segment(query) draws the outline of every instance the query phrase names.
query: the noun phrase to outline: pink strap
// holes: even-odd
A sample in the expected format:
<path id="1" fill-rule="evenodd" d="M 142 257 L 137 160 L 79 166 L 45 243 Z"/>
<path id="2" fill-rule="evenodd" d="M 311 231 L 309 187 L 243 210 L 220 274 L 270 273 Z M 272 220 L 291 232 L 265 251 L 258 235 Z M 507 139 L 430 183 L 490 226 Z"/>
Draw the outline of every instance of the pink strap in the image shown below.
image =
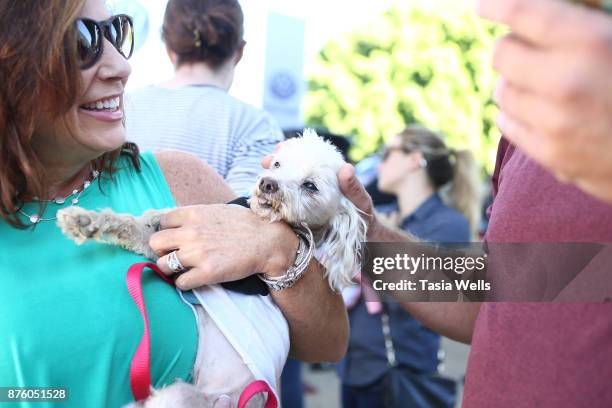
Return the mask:
<path id="1" fill-rule="evenodd" d="M 150 337 L 149 326 L 144 299 L 141 280 L 142 274 L 145 268 L 151 269 L 155 272 L 165 281 L 174 287 L 174 283 L 158 268 L 156 264 L 143 262 L 132 265 L 127 272 L 126 282 L 129 293 L 141 314 L 144 325 L 144 332 L 139 345 L 133 356 L 130 367 L 130 383 L 132 392 L 135 400 L 139 401 L 148 398 L 150 394 L 151 379 L 150 372 Z M 247 403 L 256 395 L 265 391 L 268 395 L 265 408 L 278 408 L 278 402 L 270 386 L 264 381 L 255 381 L 248 385 L 239 398 L 238 408 L 245 408 Z"/>
<path id="2" fill-rule="evenodd" d="M 256 395 L 264 392 L 268 394 L 267 400 L 264 408 L 278 408 L 278 402 L 274 393 L 268 384 L 264 381 L 259 380 L 253 382 L 248 385 L 242 393 L 239 399 L 238 404 L 238 408 L 245 408 L 247 403 Z"/>
<path id="3" fill-rule="evenodd" d="M 150 376 L 150 337 L 149 326 L 143 294 L 142 290 L 141 277 L 145 268 L 149 268 L 154 271 L 167 282 L 173 285 L 173 282 L 160 271 L 156 264 L 143 262 L 132 265 L 127 272 L 126 281 L 128 290 L 142 317 L 144 325 L 144 332 L 139 345 L 132 359 L 130 367 L 130 383 L 133 395 L 137 401 L 146 399 L 150 394 L 151 377 Z"/>

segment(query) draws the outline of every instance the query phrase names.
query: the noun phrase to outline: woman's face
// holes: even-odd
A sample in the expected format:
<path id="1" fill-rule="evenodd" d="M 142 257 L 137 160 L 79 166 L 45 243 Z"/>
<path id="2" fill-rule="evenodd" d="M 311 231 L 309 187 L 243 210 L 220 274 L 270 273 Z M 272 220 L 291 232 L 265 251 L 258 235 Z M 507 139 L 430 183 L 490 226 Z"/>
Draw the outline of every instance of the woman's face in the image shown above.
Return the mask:
<path id="1" fill-rule="evenodd" d="M 124 115 L 123 94 L 131 69 L 127 61 L 105 37 L 104 39 L 103 52 L 94 66 L 80 71 L 80 93 L 75 104 L 64 116 L 55 118 L 42 118 L 38 123 L 34 138 L 34 142 L 44 161 L 52 158 L 46 157 L 60 151 L 65 159 L 74 158 L 91 160 L 106 152 L 111 151 L 121 146 L 126 140 L 123 122 Z M 104 5 L 104 0 L 86 0 L 80 16 L 99 21 L 108 19 L 111 15 Z"/>
<path id="2" fill-rule="evenodd" d="M 415 162 L 414 153 L 407 153 L 402 149 L 399 135 L 389 142 L 385 147 L 386 154 L 378 169 L 378 189 L 383 192 L 395 194 L 406 178 L 410 174 L 416 169 Z"/>

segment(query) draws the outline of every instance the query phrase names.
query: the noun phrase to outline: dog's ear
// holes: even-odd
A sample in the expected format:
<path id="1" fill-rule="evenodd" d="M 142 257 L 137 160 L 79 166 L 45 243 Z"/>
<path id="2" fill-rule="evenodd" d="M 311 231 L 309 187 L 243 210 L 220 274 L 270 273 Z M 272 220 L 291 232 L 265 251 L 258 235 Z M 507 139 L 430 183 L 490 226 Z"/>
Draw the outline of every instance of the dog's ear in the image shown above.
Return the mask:
<path id="1" fill-rule="evenodd" d="M 353 283 L 353 278 L 358 270 L 361 261 L 362 245 L 366 238 L 367 229 L 367 225 L 360 215 L 356 207 L 347 199 L 343 196 L 341 200 L 338 212 L 331 220 L 329 229 L 325 235 L 320 247 L 322 257 L 321 262 L 326 269 L 329 282 L 331 287 L 336 290 L 340 290 Z"/>

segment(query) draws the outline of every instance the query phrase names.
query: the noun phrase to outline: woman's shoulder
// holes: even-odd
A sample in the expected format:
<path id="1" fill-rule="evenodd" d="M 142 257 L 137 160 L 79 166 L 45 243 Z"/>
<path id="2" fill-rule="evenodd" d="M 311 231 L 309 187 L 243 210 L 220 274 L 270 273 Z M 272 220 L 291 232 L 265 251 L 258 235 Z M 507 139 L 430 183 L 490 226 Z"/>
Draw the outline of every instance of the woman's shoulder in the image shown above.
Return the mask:
<path id="1" fill-rule="evenodd" d="M 445 204 L 439 208 L 439 209 L 431 226 L 432 230 L 439 237 L 438 241 L 444 242 L 468 242 L 470 239 L 470 227 L 468 219 L 459 211 Z"/>
<path id="2" fill-rule="evenodd" d="M 143 100 L 144 99 L 149 100 L 153 97 L 166 94 L 168 93 L 169 88 L 165 88 L 160 86 L 154 85 L 147 86 L 131 90 L 127 94 L 126 92 L 126 97 L 128 102 L 139 100 Z"/>
<path id="3" fill-rule="evenodd" d="M 468 223 L 466 216 L 461 213 L 461 212 L 445 203 L 444 203 L 440 210 L 440 215 L 442 215 L 451 222 L 458 223 Z"/>
<path id="4" fill-rule="evenodd" d="M 421 221 L 423 238 L 435 242 L 465 242 L 469 241 L 470 235 L 470 228 L 468 219 L 459 211 L 445 203 L 443 199 L 436 195 L 429 200 L 426 210 L 421 218 Z"/>
<path id="5" fill-rule="evenodd" d="M 228 122 L 231 121 L 232 127 L 238 127 L 264 121 L 272 121 L 271 116 L 263 110 L 254 106 L 231 95 L 226 91 L 220 88 L 212 86 L 185 86 L 173 88 L 156 85 L 151 85 L 130 92 L 127 97 L 130 110 L 130 115 L 145 114 L 149 117 L 155 112 L 161 109 L 183 112 L 187 114 L 197 114 L 205 118 Z"/>
<path id="6" fill-rule="evenodd" d="M 156 162 L 168 185 L 177 203 L 181 206 L 199 204 L 204 204 L 226 202 L 235 198 L 235 195 L 217 172 L 209 165 L 192 154 L 176 151 L 167 150 L 154 153 L 148 153 Z"/>

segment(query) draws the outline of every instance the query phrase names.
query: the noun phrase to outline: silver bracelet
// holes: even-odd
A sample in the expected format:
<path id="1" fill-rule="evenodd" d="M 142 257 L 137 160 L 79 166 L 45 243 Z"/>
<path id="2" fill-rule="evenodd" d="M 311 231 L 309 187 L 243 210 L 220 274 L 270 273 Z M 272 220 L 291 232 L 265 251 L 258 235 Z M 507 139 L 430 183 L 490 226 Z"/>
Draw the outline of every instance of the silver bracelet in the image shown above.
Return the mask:
<path id="1" fill-rule="evenodd" d="M 258 274 L 259 278 L 271 289 L 275 291 L 280 291 L 292 287 L 302 276 L 306 270 L 314 254 L 315 247 L 313 234 L 306 224 L 294 227 L 294 231 L 298 237 L 299 243 L 294 263 L 287 271 L 284 275 L 277 277 L 269 277 L 264 274 Z"/>

